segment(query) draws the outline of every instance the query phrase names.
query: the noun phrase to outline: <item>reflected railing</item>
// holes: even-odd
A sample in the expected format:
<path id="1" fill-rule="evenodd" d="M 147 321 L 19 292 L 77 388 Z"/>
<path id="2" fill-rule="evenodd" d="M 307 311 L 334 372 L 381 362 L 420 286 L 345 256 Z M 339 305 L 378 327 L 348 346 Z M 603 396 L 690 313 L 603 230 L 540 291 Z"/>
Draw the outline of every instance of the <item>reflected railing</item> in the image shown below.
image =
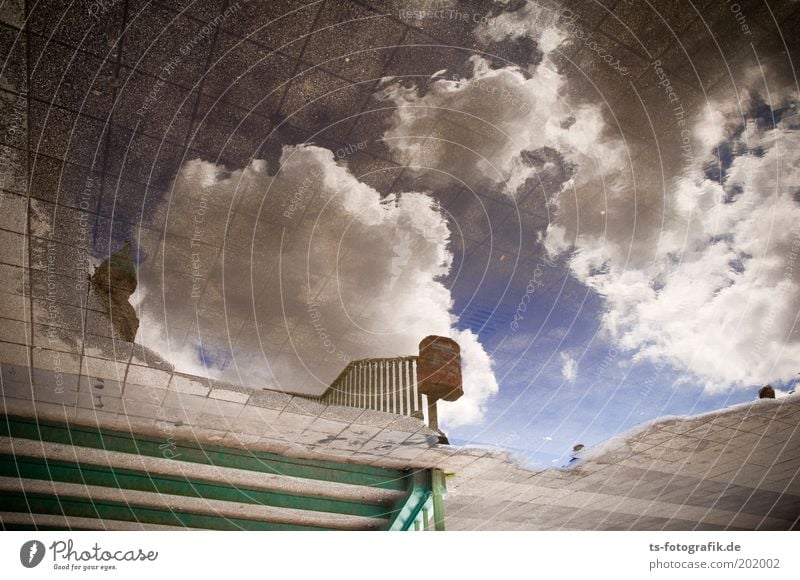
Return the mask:
<path id="1" fill-rule="evenodd" d="M 437 400 L 455 401 L 463 395 L 460 350 L 459 345 L 450 338 L 438 336 L 427 336 L 419 344 L 419 355 L 389 358 L 374 358 L 352 361 L 342 371 L 327 390 L 318 398 L 325 404 L 381 411 L 422 419 L 430 428 L 438 430 Z"/>
<path id="2" fill-rule="evenodd" d="M 364 359 L 350 362 L 321 397 L 322 402 L 333 405 L 346 406 L 381 411 L 424 419 L 425 400 L 419 390 L 417 378 L 417 355 L 404 357 Z"/>

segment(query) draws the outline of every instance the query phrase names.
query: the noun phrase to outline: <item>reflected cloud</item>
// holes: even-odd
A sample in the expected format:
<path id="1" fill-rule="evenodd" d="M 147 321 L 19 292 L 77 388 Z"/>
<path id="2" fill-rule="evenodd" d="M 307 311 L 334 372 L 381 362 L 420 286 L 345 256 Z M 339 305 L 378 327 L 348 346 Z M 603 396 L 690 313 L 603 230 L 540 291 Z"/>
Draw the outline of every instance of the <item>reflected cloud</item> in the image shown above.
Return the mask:
<path id="1" fill-rule="evenodd" d="M 442 421 L 451 425 L 480 421 L 487 398 L 498 389 L 490 359 L 472 331 L 456 329 L 450 293 L 441 281 L 452 265 L 449 225 L 432 197 L 415 191 L 386 197 L 354 177 L 329 150 L 314 146 L 285 147 L 277 175 L 268 174 L 265 162 L 256 160 L 243 169 L 231 171 L 209 162 L 194 159 L 183 166 L 158 214 L 166 234 L 139 239 L 139 245 L 156 258 L 140 269 L 140 341 L 167 357 L 181 371 L 214 376 L 253 386 L 308 393 L 322 393 L 349 361 L 362 358 L 402 356 L 416 353 L 420 338 L 432 334 L 451 336 L 461 344 L 464 368 L 465 397 L 442 408 Z"/>

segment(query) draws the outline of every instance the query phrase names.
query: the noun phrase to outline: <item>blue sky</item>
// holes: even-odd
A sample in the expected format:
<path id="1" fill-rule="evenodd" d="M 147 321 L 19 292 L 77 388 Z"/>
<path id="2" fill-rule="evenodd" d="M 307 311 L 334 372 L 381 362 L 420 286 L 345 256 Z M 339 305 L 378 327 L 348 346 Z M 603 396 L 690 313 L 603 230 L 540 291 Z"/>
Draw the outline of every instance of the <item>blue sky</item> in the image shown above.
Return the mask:
<path id="1" fill-rule="evenodd" d="M 485 424 L 455 428 L 448 433 L 453 443 L 476 443 L 494 445 L 519 452 L 539 467 L 562 465 L 568 458 L 573 445 L 580 443 L 590 446 L 658 417 L 701 413 L 754 399 L 758 386 L 748 389 L 734 389 L 714 394 L 708 393 L 684 373 L 669 365 L 632 361 L 635 352 L 625 352 L 611 342 L 598 337 L 599 324 L 598 314 L 603 307 L 602 299 L 590 292 L 585 306 L 578 312 L 556 301 L 556 296 L 542 292 L 529 322 L 519 330 L 527 335 L 515 344 L 507 329 L 488 340 L 487 345 L 492 352 L 501 386 L 499 393 L 489 401 Z M 556 305 L 549 326 L 553 328 L 569 328 L 563 339 L 533 338 L 536 333 L 547 336 L 549 327 L 541 327 L 539 321 L 555 301 Z M 563 362 L 558 354 L 569 351 L 578 360 L 575 378 L 569 381 L 562 374 Z"/>

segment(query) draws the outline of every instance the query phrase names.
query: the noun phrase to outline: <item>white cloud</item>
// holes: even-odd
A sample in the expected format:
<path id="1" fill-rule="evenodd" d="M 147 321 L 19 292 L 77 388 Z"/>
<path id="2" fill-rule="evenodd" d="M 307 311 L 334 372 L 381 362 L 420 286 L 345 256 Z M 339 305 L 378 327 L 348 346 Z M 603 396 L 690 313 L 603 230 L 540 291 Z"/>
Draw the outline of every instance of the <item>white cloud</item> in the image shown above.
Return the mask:
<path id="1" fill-rule="evenodd" d="M 523 82 L 506 73 L 476 69 L 476 76 L 503 76 L 505 83 L 516 83 L 532 107 L 539 141 L 525 134 L 526 129 L 508 130 L 514 143 L 552 146 L 577 167 L 569 189 L 559 194 L 543 243 L 550 255 L 571 253 L 571 274 L 604 297 L 607 305 L 601 322 L 608 337 L 633 352 L 636 358 L 669 363 L 686 370 L 711 390 L 733 385 L 745 386 L 794 377 L 800 354 L 800 263 L 800 137 L 796 115 L 797 93 L 764 68 L 736 71 L 742 81 L 741 102 L 725 98 L 711 104 L 691 129 L 694 159 L 682 168 L 683 174 L 662 183 L 656 164 L 638 163 L 636 182 L 632 180 L 621 144 L 607 137 L 607 123 L 597 108 L 585 107 L 569 130 L 578 129 L 571 140 L 554 123 L 568 110 L 561 100 L 535 87 L 562 87 L 566 82 L 549 62 L 548 53 L 567 39 L 558 14 L 530 2 L 524 8 L 492 19 L 481 32 L 490 40 L 525 35 L 537 40 L 545 53 L 542 64 L 531 70 L 532 78 Z M 735 157 L 722 184 L 709 179 L 704 171 L 717 144 L 737 140 Z M 776 130 L 769 129 L 771 118 L 745 123 L 748 109 L 765 110 L 755 91 L 747 91 L 768 81 L 773 106 L 786 117 Z M 504 177 L 515 180 L 513 167 L 496 160 Z M 470 112 L 469 106 L 455 100 L 459 108 Z M 513 150 L 500 153 L 513 160 Z M 565 359 L 565 376 L 572 371 Z"/>
<path id="2" fill-rule="evenodd" d="M 561 373 L 565 380 L 570 381 L 574 381 L 577 376 L 577 361 L 569 354 L 563 351 L 560 355 L 562 363 Z"/>
<path id="3" fill-rule="evenodd" d="M 145 236 L 138 242 L 152 258 L 140 274 L 140 341 L 164 354 L 179 370 L 216 376 L 250 385 L 305 392 L 321 392 L 351 359 L 416 354 L 419 340 L 430 333 L 451 336 L 461 344 L 465 395 L 458 402 L 441 404 L 441 420 L 447 427 L 481 420 L 486 400 L 498 389 L 489 358 L 473 332 L 456 330 L 450 293 L 438 279 L 448 272 L 453 258 L 447 247 L 450 234 L 446 221 L 430 196 L 413 192 L 382 199 L 378 192 L 354 178 L 329 150 L 311 146 L 285 147 L 278 175 L 268 176 L 264 162 L 255 161 L 245 168 L 227 173 L 223 167 L 197 160 L 186 163 L 175 181 L 169 202 L 160 209 L 165 231 L 163 248 L 157 236 Z M 201 274 L 202 299 L 192 299 L 192 273 Z M 212 365 L 208 370 L 197 353 L 202 344 Z M 219 256 L 211 243 L 220 244 L 225 240 L 226 248 Z"/>
<path id="4" fill-rule="evenodd" d="M 492 370 L 492 362 L 488 354 L 478 340 L 477 336 L 470 330 L 452 331 L 452 336 L 460 344 L 463 369 L 464 396 L 456 402 L 439 404 L 439 416 L 443 424 L 448 427 L 452 427 L 480 422 L 485 412 L 485 405 L 489 398 L 498 391 L 498 384 Z"/>
<path id="5" fill-rule="evenodd" d="M 538 3 L 528 1 L 520 8 L 510 12 L 504 12 L 482 23 L 476 30 L 477 36 L 483 40 L 495 41 L 526 36 L 536 40 L 540 49 L 546 54 L 556 50 L 568 36 L 560 23 L 570 16 L 570 11 L 551 8 Z"/>
<path id="6" fill-rule="evenodd" d="M 574 240 L 571 269 L 574 276 L 606 298 L 607 308 L 602 321 L 609 336 L 634 352 L 637 359 L 668 362 L 695 375 L 711 390 L 789 379 L 795 375 L 800 354 L 800 328 L 796 322 L 800 307 L 800 203 L 797 198 L 800 182 L 800 133 L 785 121 L 776 129 L 764 129 L 749 120 L 733 148 L 739 149 L 721 184 L 703 172 L 713 146 L 734 139 L 730 130 L 742 117 L 730 105 L 717 107 L 695 127 L 697 159 L 670 185 L 661 204 L 667 209 L 655 218 L 617 204 L 611 218 L 618 223 L 637 224 L 635 236 L 630 225 L 616 228 L 584 221 L 578 230 L 566 215 L 560 214 L 548 234 L 556 237 L 547 247 L 563 252 L 565 240 Z M 649 193 L 636 191 L 642 200 Z"/>
<path id="7" fill-rule="evenodd" d="M 415 169 L 429 187 L 434 188 L 456 181 L 477 190 L 485 186 L 501 187 L 511 196 L 528 179 L 537 177 L 537 170 L 525 161 L 523 153 L 547 147 L 560 151 L 567 162 L 590 168 L 592 176 L 607 175 L 606 187 L 613 187 L 626 159 L 622 145 L 606 136 L 600 107 L 584 104 L 572 106 L 563 97 L 566 79 L 559 71 L 547 52 L 541 62 L 526 73 L 515 67 L 493 69 L 488 61 L 478 55 L 470 58 L 473 69 L 472 78 L 441 78 L 433 81 L 424 96 L 415 88 L 387 79 L 377 97 L 397 107 L 383 138 L 398 162 Z M 576 186 L 585 185 L 578 179 Z"/>

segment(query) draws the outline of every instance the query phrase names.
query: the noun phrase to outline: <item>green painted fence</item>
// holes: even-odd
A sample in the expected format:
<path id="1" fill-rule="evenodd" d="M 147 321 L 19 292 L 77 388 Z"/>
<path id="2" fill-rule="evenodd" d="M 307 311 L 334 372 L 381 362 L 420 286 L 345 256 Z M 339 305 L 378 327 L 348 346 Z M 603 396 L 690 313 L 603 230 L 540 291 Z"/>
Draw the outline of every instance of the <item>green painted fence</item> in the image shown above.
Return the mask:
<path id="1" fill-rule="evenodd" d="M 160 440 L 138 434 L 0 414 L 0 437 L 10 438 L 6 453 L 0 453 L 0 479 L 5 487 L 0 492 L 0 513 L 97 519 L 97 529 L 103 529 L 106 521 L 218 530 L 280 530 L 379 529 L 386 530 L 443 529 L 441 498 L 444 478 L 437 470 L 399 470 L 323 460 L 293 458 L 271 453 L 238 449 L 187 441 L 176 441 L 170 462 L 180 462 L 182 475 L 169 475 L 88 460 L 81 449 L 106 451 L 119 454 L 164 460 Z M 222 515 L 211 508 L 167 508 L 135 502 L 122 502 L 76 495 L 74 490 L 130 490 L 137 497 L 173 498 L 175 504 L 195 506 L 204 502 L 181 502 L 181 498 L 212 500 L 245 509 L 240 517 Z M 193 467 L 201 465 L 279 476 L 276 481 L 293 483 L 285 489 L 229 484 L 224 478 L 212 480 L 192 473 Z M 75 461 L 47 459 L 48 446 L 71 445 L 75 451 Z M 34 456 L 13 453 L 15 441 L 41 441 L 41 453 Z M 2 521 L 3 529 L 31 529 L 37 526 Z M 41 489 L 41 482 L 53 482 L 53 493 L 29 492 L 31 488 Z M 303 492 L 303 481 L 314 482 L 314 493 Z M 268 517 L 255 506 L 269 506 Z M 253 506 L 253 515 L 248 512 L 247 505 Z M 342 497 L 343 485 L 349 492 Z M 379 490 L 379 494 L 365 492 Z"/>

